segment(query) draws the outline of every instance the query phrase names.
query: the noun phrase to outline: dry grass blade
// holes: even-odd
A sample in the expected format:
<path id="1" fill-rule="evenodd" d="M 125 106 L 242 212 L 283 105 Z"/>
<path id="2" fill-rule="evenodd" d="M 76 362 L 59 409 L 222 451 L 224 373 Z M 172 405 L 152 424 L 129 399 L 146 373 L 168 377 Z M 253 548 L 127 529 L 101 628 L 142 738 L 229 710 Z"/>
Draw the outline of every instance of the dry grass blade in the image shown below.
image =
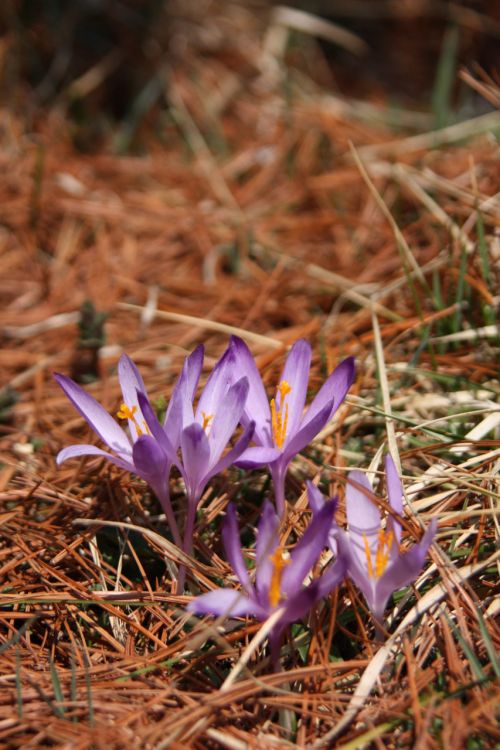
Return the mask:
<path id="1" fill-rule="evenodd" d="M 367 51 L 368 46 L 362 38 L 336 24 L 305 11 L 290 7 L 281 5 L 273 8 L 271 23 L 282 25 L 288 28 L 322 38 L 347 49 L 355 54 L 362 55 Z"/>
<path id="2" fill-rule="evenodd" d="M 500 127 L 500 112 L 489 112 L 474 118 L 434 131 L 386 143 L 363 147 L 358 150 L 359 157 L 366 161 L 377 158 L 383 155 L 399 156 L 429 149 L 446 146 L 455 142 L 476 137 L 482 134 L 492 132 Z"/>
<path id="3" fill-rule="evenodd" d="M 278 349 L 283 348 L 283 342 L 269 337 L 263 336 L 247 330 L 214 321 L 181 314 L 170 311 L 157 309 L 151 314 L 151 318 L 157 317 L 167 320 L 201 328 L 205 330 L 221 332 L 227 335 L 237 335 L 250 342 Z M 139 306 L 128 303 L 120 303 L 120 308 L 132 310 L 142 310 Z"/>

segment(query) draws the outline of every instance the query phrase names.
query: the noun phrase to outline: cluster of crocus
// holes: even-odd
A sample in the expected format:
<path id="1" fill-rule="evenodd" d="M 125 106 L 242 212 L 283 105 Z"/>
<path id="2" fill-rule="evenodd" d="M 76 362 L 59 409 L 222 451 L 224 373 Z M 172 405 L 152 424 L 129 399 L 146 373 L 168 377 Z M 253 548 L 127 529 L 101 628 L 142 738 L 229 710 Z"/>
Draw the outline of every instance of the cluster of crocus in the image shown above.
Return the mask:
<path id="1" fill-rule="evenodd" d="M 99 455 L 146 480 L 156 494 L 164 510 L 176 545 L 191 554 L 196 511 L 209 479 L 233 464 L 246 468 L 268 466 L 273 479 L 276 507 L 266 502 L 258 525 L 253 583 L 242 556 L 235 507 L 229 505 L 223 527 L 224 546 L 241 588 L 214 590 L 193 599 L 188 610 L 198 614 L 252 616 L 263 621 L 275 613 L 281 613 L 269 636 L 274 662 L 278 663 L 279 644 L 285 627 L 303 616 L 348 574 L 363 593 L 378 622 L 393 590 L 409 584 L 418 574 L 436 529 L 431 525 L 420 542 L 408 552 L 400 554 L 402 499 L 402 486 L 391 458 L 386 457 L 387 485 L 391 512 L 384 529 L 369 481 L 360 471 L 349 472 L 346 494 L 348 533 L 339 529 L 334 519 L 336 501 L 327 499 L 309 482 L 308 495 L 313 517 L 307 529 L 288 554 L 280 544 L 279 530 L 286 513 L 285 478 L 290 461 L 322 430 L 342 402 L 355 376 L 354 359 L 347 358 L 331 373 L 305 411 L 311 356 L 310 344 L 301 339 L 293 345 L 285 363 L 274 398 L 269 401 L 253 357 L 243 340 L 232 336 L 230 344 L 211 372 L 194 408 L 193 404 L 203 366 L 204 352 L 201 345 L 186 360 L 172 394 L 164 420 L 160 422 L 148 398 L 144 382 L 133 362 L 123 354 L 117 371 L 124 400 L 116 416 L 128 425 L 128 432 L 85 390 L 64 375 L 54 375 L 64 392 L 111 452 L 89 445 L 74 445 L 60 451 L 57 462 L 83 455 Z M 176 467 L 185 482 L 187 500 L 183 536 L 170 500 L 169 483 L 172 466 Z M 318 578 L 309 577 L 328 545 L 335 556 Z M 182 590 L 185 571 L 181 569 L 177 588 Z M 241 428 L 238 438 L 232 441 L 239 424 Z"/>
<path id="2" fill-rule="evenodd" d="M 188 500 L 188 507 L 183 546 L 186 551 L 190 548 L 196 508 L 209 480 L 234 462 L 244 468 L 268 466 L 274 479 L 277 509 L 281 517 L 285 512 L 284 485 L 286 470 L 292 458 L 305 447 L 325 425 L 342 402 L 354 378 L 354 363 L 352 358 L 345 359 L 328 378 L 303 416 L 311 356 L 311 346 L 304 340 L 297 341 L 291 349 L 281 376 L 276 397 L 269 402 L 261 378 L 249 349 L 241 339 L 232 336 L 229 346 L 212 371 L 194 409 L 193 402 L 203 366 L 203 347 L 199 346 L 186 360 L 172 395 L 163 424 L 159 422 L 148 398 L 142 377 L 129 357 L 122 355 L 117 370 L 124 401 L 116 416 L 128 423 L 129 435 L 92 396 L 66 376 L 55 373 L 55 378 L 75 407 L 113 452 L 109 453 L 92 445 L 76 445 L 63 449 L 57 457 L 58 464 L 77 455 L 100 455 L 143 478 L 156 493 L 164 509 L 175 541 L 180 544 L 178 525 L 172 511 L 168 485 L 171 468 L 175 465 L 184 478 Z M 239 422 L 244 432 L 226 454 L 225 450 Z"/>
<path id="3" fill-rule="evenodd" d="M 160 423 L 149 401 L 143 381 L 133 362 L 125 354 L 119 359 L 118 374 L 124 400 L 116 416 L 128 422 L 129 435 L 92 396 L 70 379 L 60 374 L 54 375 L 57 381 L 79 412 L 114 453 L 109 453 L 91 445 L 76 445 L 63 449 L 57 456 L 58 464 L 77 455 L 101 455 L 117 465 L 142 477 L 156 493 L 165 511 L 175 542 L 188 552 L 190 548 L 196 507 L 209 480 L 233 462 L 246 449 L 253 434 L 253 423 L 249 424 L 232 449 L 226 455 L 222 455 L 240 419 L 248 391 L 248 380 L 244 377 L 233 384 L 231 369 L 234 360 L 229 348 L 214 368 L 200 396 L 196 411 L 193 410 L 193 401 L 201 373 L 204 355 L 201 345 L 186 360 L 172 395 L 163 424 Z M 188 500 L 186 527 L 183 544 L 170 500 L 169 479 L 172 465 L 177 466 L 185 481 Z"/>

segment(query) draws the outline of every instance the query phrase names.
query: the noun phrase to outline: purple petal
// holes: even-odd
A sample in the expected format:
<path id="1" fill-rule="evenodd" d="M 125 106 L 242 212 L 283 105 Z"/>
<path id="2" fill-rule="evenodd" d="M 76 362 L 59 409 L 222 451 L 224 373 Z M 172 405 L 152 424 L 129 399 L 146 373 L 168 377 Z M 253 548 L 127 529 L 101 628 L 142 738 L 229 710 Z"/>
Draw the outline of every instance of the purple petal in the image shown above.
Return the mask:
<path id="1" fill-rule="evenodd" d="M 430 545 L 434 537 L 437 526 L 437 519 L 433 518 L 420 542 L 412 547 L 409 551 L 396 557 L 392 563 L 378 581 L 376 587 L 376 596 L 375 609 L 383 609 L 392 592 L 408 585 L 416 579 L 422 568 Z"/>
<path id="2" fill-rule="evenodd" d="M 211 462 L 217 462 L 228 443 L 240 419 L 247 398 L 248 390 L 248 382 L 247 378 L 242 378 L 228 390 L 219 403 L 214 414 L 213 421 L 208 425 L 209 437 L 209 442 L 211 450 Z"/>
<path id="3" fill-rule="evenodd" d="M 242 555 L 240 538 L 236 515 L 236 509 L 232 503 L 227 506 L 226 515 L 222 529 L 222 538 L 228 561 L 236 574 L 243 588 L 250 594 L 253 590 L 251 586 L 247 569 Z"/>
<path id="4" fill-rule="evenodd" d="M 142 377 L 134 363 L 125 353 L 121 355 L 118 365 L 118 375 L 123 397 L 123 402 L 131 409 L 135 408 L 140 409 L 137 397 L 137 391 L 146 394 L 146 389 Z M 129 419 L 128 424 L 132 438 L 135 440 L 139 437 L 139 433 L 136 424 L 133 420 Z M 141 415 L 137 414 L 137 422 L 142 431 L 142 423 Z"/>
<path id="5" fill-rule="evenodd" d="M 352 547 L 355 551 L 360 561 L 362 566 L 366 567 L 366 540 L 368 543 L 373 556 L 377 547 L 379 533 L 381 526 L 380 512 L 373 498 L 373 492 L 370 482 L 364 473 L 356 470 L 349 472 L 346 490 L 346 512 L 350 538 Z M 354 482 L 361 487 L 356 487 L 353 483 Z"/>
<path id="6" fill-rule="evenodd" d="M 386 480 L 389 503 L 393 511 L 401 517 L 403 513 L 403 489 L 401 481 L 392 457 L 388 453 L 385 458 Z M 387 520 L 388 527 L 393 533 L 399 545 L 402 531 L 401 525 L 391 516 Z"/>
<path id="7" fill-rule="evenodd" d="M 329 421 L 344 399 L 355 377 L 355 361 L 353 357 L 349 357 L 339 364 L 326 380 L 313 400 L 303 419 L 301 426 L 303 428 L 328 404 L 332 403 L 331 410 L 325 423 Z"/>
<path id="8" fill-rule="evenodd" d="M 296 454 L 305 448 L 327 423 L 331 410 L 331 402 L 317 413 L 314 418 L 307 423 L 307 425 L 302 427 L 294 434 L 289 431 L 289 441 L 285 444 L 284 455 L 288 463 Z"/>
<path id="9" fill-rule="evenodd" d="M 221 588 L 208 592 L 197 597 L 187 604 L 187 611 L 199 615 L 208 614 L 225 617 L 230 616 L 238 617 L 250 615 L 260 619 L 264 619 L 266 615 L 255 601 L 246 596 L 239 590 Z"/>
<path id="10" fill-rule="evenodd" d="M 362 560 L 358 553 L 358 549 L 353 545 L 349 535 L 339 529 L 335 537 L 339 557 L 343 557 L 347 565 L 347 572 L 349 576 L 364 595 L 369 607 L 373 610 L 375 599 L 375 588 L 374 579 L 370 578 L 367 568 L 366 561 Z"/>
<path id="11" fill-rule="evenodd" d="M 252 421 L 246 428 L 244 432 L 232 448 L 213 465 L 206 476 L 205 481 L 207 481 L 218 473 L 220 473 L 236 462 L 240 456 L 246 449 L 253 436 L 254 424 Z"/>
<path id="12" fill-rule="evenodd" d="M 130 454 L 131 447 L 130 442 L 125 432 L 100 404 L 89 394 L 68 377 L 55 372 L 54 377 L 77 410 L 85 419 L 100 438 L 111 448 L 119 453 Z"/>
<path id="13" fill-rule="evenodd" d="M 136 473 L 140 475 L 154 489 L 162 492 L 168 479 L 171 463 L 167 458 L 165 454 L 153 437 L 148 435 L 140 437 L 134 444 L 133 451 L 134 464 L 136 468 Z"/>
<path id="14" fill-rule="evenodd" d="M 249 469 L 258 468 L 276 461 L 282 454 L 281 449 L 270 447 L 253 446 L 246 449 L 241 455 L 237 462 L 237 466 L 243 469 Z"/>
<path id="15" fill-rule="evenodd" d="M 287 434 L 295 434 L 302 419 L 309 379 L 309 371 L 311 359 L 311 348 L 307 341 L 299 339 L 290 350 L 279 382 L 286 381 L 292 389 L 286 397 L 286 404 L 288 404 L 288 421 Z M 276 405 L 278 409 L 281 409 L 280 397 L 278 392 L 276 399 Z"/>
<path id="16" fill-rule="evenodd" d="M 194 421 L 194 413 L 192 403 L 182 391 L 180 391 L 173 394 L 169 404 L 169 411 L 167 416 L 164 421 L 163 429 L 169 440 L 176 453 L 180 445 L 180 438 L 183 427 L 193 423 Z"/>
<path id="17" fill-rule="evenodd" d="M 317 486 L 314 485 L 311 481 L 307 481 L 306 483 L 308 498 L 309 505 L 314 515 L 316 514 L 324 507 L 326 500 L 324 496 Z"/>
<path id="18" fill-rule="evenodd" d="M 204 415 L 215 415 L 225 394 L 231 386 L 234 362 L 234 352 L 228 347 L 222 356 L 215 365 L 206 383 L 200 396 L 195 415 L 196 422 L 203 423 Z"/>
<path id="19" fill-rule="evenodd" d="M 281 591 L 285 596 L 289 596 L 302 587 L 304 579 L 318 559 L 327 542 L 336 506 L 336 502 L 329 502 L 315 515 L 302 537 L 292 551 L 290 563 L 284 570 L 281 583 Z"/>
<path id="20" fill-rule="evenodd" d="M 267 607 L 269 591 L 273 570 L 273 563 L 271 559 L 275 550 L 279 543 L 279 538 L 278 534 L 280 521 L 274 510 L 274 506 L 267 500 L 263 507 L 260 521 L 258 527 L 256 543 L 256 586 L 259 602 Z"/>
<path id="21" fill-rule="evenodd" d="M 271 414 L 268 400 L 261 377 L 249 348 L 244 341 L 236 336 L 232 336 L 230 343 L 235 355 L 234 373 L 236 377 L 246 376 L 249 383 L 249 390 L 246 407 L 242 419 L 242 424 L 246 425 L 250 420 L 254 420 L 256 424 L 254 439 L 260 445 L 269 444 L 271 437 L 270 430 Z"/>
<path id="22" fill-rule="evenodd" d="M 186 425 L 191 424 L 194 420 L 194 413 L 192 409 L 192 404 L 202 370 L 204 355 L 204 345 L 200 345 L 185 359 L 182 371 L 173 390 L 169 405 L 164 420 L 164 428 L 169 437 L 170 441 L 175 449 L 179 448 L 181 430 L 183 426 L 183 407 L 184 403 L 188 406 Z"/>
<path id="23" fill-rule="evenodd" d="M 181 434 L 182 466 L 182 471 L 190 499 L 194 502 L 198 501 L 206 483 L 205 478 L 208 472 L 210 453 L 210 449 L 207 437 L 202 427 L 197 423 L 193 423 L 184 429 Z"/>
<path id="24" fill-rule="evenodd" d="M 183 374 L 185 378 L 185 385 L 186 391 L 191 401 L 193 400 L 196 392 L 203 365 L 204 357 L 204 346 L 201 344 L 186 358 L 183 369 Z"/>
<path id="25" fill-rule="evenodd" d="M 317 602 L 321 597 L 320 589 L 317 581 L 313 581 L 309 586 L 300 589 L 295 593 L 291 594 L 289 598 L 285 603 L 285 611 L 279 622 L 280 628 L 285 624 L 289 624 L 303 618 Z"/>
<path id="26" fill-rule="evenodd" d="M 176 460 L 176 451 L 164 429 L 159 422 L 153 409 L 146 395 L 140 392 L 137 392 L 138 401 L 147 426 L 151 434 L 163 451 L 170 462 L 175 464 Z"/>
<path id="27" fill-rule="evenodd" d="M 318 590 L 319 598 L 322 598 L 327 595 L 342 582 L 345 577 L 348 567 L 348 559 L 345 555 L 339 554 L 336 560 L 327 567 L 323 572 L 318 582 Z"/>
<path id="28" fill-rule="evenodd" d="M 130 472 L 136 473 L 136 469 L 132 461 L 127 461 L 110 454 L 95 446 L 91 445 L 82 444 L 80 445 L 75 445 L 64 448 L 58 454 L 56 460 L 58 465 L 71 458 L 89 455 L 96 455 L 106 459 L 123 469 Z"/>

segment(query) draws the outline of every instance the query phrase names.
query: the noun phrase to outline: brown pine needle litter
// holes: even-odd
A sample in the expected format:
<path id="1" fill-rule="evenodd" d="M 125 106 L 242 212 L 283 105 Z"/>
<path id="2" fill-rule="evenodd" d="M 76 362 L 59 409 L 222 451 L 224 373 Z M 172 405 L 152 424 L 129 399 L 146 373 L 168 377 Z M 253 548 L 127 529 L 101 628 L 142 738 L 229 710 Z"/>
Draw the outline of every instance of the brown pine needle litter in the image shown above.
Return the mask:
<path id="1" fill-rule="evenodd" d="M 1 105 L 0 164 L 0 748 L 275 750 L 279 748 L 492 748 L 500 739 L 498 724 L 498 627 L 500 418 L 499 389 L 500 214 L 498 72 L 462 68 L 462 85 L 486 102 L 484 108 L 437 128 L 431 115 L 401 110 L 399 121 L 379 89 L 370 102 L 339 94 L 320 37 L 363 60 L 367 41 L 336 23 L 284 6 L 263 13 L 251 4 L 208 2 L 202 24 L 192 3 L 172 3 L 172 38 L 187 49 L 159 62 L 151 39 L 149 80 L 119 124 L 94 134 L 89 123 L 100 106 L 99 95 L 129 55 L 125 39 L 62 86 L 55 67 L 31 90 L 6 64 L 15 33 L 1 37 L 2 86 L 12 89 Z M 406 488 L 403 547 L 417 542 L 433 517 L 439 522 L 436 538 L 419 579 L 390 599 L 383 644 L 373 639 L 373 620 L 354 584 L 345 583 L 289 632 L 282 647 L 282 672 L 273 672 L 265 637 L 273 623 L 240 618 L 196 618 L 185 611 L 191 595 L 175 593 L 177 569 L 186 565 L 192 594 L 235 583 L 219 535 L 227 502 L 234 500 L 250 555 L 263 497 L 272 491 L 265 468 L 248 474 L 233 467 L 212 481 L 202 498 L 192 556 L 173 545 L 159 503 L 143 481 L 93 456 L 55 465 L 55 456 L 63 446 L 94 441 L 94 436 L 53 380 L 54 370 L 75 377 L 112 415 L 121 406 L 116 362 L 125 351 L 139 367 L 155 407 L 164 410 L 185 356 L 201 342 L 206 346 L 205 377 L 234 333 L 251 347 L 270 394 L 290 346 L 302 336 L 312 344 L 311 396 L 341 359 L 355 355 L 358 375 L 343 406 L 307 450 L 293 461 L 285 487 L 289 510 L 281 538 L 302 534 L 310 515 L 303 483 L 311 478 L 340 500 L 336 520 L 344 527 L 346 472 L 355 467 L 382 478 L 382 454 L 391 449 Z M 484 15 L 454 5 L 449 20 L 469 34 L 499 34 Z M 174 472 L 171 487 L 174 509 L 182 519 L 183 486 Z M 79 132 L 72 108 L 85 105 L 89 122 Z"/>

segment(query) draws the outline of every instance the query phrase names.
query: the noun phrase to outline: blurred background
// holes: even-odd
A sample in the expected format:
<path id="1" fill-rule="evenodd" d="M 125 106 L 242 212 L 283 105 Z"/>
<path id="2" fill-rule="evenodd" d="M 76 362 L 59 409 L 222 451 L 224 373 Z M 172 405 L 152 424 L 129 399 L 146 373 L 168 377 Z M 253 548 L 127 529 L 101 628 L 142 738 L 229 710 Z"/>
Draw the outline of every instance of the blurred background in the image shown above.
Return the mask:
<path id="1" fill-rule="evenodd" d="M 100 0 L 3 0 L 0 10 L 0 93 L 4 105 L 24 119 L 27 126 L 36 130 L 38 120 L 48 108 L 55 108 L 71 123 L 71 137 L 78 148 L 91 151 L 106 144 L 119 152 L 144 147 L 144 131 L 160 137 L 168 120 L 169 102 L 168 80 L 173 70 L 188 70 L 205 59 L 237 74 L 242 80 L 255 78 L 256 72 L 268 73 L 276 56 L 328 90 L 346 96 L 431 112 L 437 127 L 483 112 L 489 104 L 456 74 L 462 68 L 483 82 L 494 76 L 500 36 L 500 4 L 494 0 L 468 0 L 459 3 L 440 0 L 311 0 L 280 6 L 264 0 Z"/>

